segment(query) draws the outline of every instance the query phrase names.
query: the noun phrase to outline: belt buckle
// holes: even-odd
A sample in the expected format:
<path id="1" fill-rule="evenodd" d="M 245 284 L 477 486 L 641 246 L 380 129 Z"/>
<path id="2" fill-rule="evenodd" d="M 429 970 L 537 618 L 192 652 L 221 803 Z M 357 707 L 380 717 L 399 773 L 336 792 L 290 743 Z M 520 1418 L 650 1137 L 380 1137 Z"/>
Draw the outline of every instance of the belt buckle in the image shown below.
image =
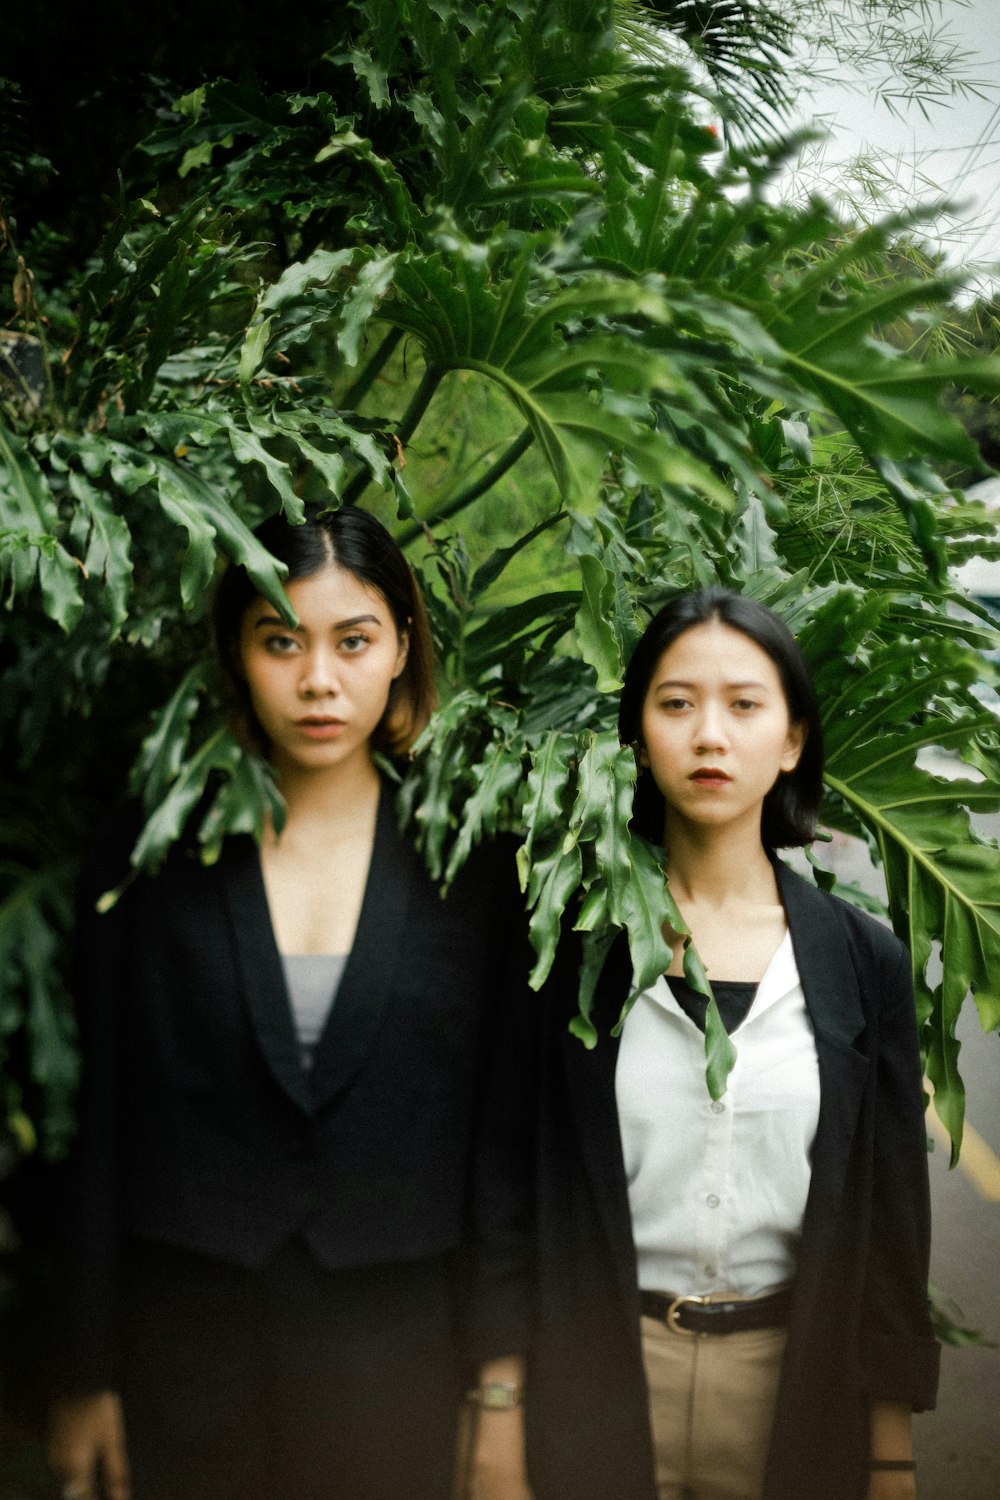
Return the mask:
<path id="1" fill-rule="evenodd" d="M 696 1305 L 704 1305 L 710 1299 L 705 1295 L 690 1294 L 692 1295 L 681 1295 L 674 1298 L 667 1309 L 664 1320 L 667 1327 L 675 1334 L 686 1336 L 698 1336 L 696 1330 L 684 1328 L 679 1322 L 679 1310 L 682 1304 L 689 1303 Z"/>

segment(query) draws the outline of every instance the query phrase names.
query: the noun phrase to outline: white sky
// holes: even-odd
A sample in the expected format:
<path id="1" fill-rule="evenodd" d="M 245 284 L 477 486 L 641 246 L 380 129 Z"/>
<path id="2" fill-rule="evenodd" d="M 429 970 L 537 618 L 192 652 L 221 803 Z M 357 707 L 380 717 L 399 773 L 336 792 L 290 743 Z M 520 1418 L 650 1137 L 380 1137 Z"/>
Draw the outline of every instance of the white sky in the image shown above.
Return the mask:
<path id="1" fill-rule="evenodd" d="M 831 132 L 823 147 L 807 150 L 800 172 L 805 181 L 822 180 L 828 192 L 851 160 L 868 155 L 896 189 L 893 206 L 948 196 L 956 212 L 929 225 L 922 236 L 953 264 L 969 265 L 980 285 L 1000 282 L 1000 0 L 942 0 L 934 29 L 942 30 L 966 57 L 963 71 L 978 86 L 978 94 L 957 95 L 947 104 L 928 104 L 926 115 L 914 104 L 899 118 L 865 90 L 829 84 L 816 85 L 811 101 L 816 123 Z M 847 176 L 848 191 L 864 198 L 864 174 Z"/>

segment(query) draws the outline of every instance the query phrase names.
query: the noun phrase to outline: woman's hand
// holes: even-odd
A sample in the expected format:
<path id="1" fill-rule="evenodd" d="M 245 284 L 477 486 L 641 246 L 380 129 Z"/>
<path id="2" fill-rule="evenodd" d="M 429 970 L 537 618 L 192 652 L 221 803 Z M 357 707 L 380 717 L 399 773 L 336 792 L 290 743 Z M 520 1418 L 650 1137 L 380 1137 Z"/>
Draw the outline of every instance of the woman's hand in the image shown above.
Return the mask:
<path id="1" fill-rule="evenodd" d="M 533 1500 L 526 1476 L 523 1410 L 511 1411 L 481 1411 L 472 1413 L 474 1425 L 470 1481 L 468 1489 L 462 1500 Z"/>
<path id="2" fill-rule="evenodd" d="M 525 1467 L 525 1415 L 521 1412 L 473 1412 L 472 1420 L 472 1452 L 468 1470 L 468 1487 L 458 1500 L 532 1500 Z"/>
<path id="3" fill-rule="evenodd" d="M 130 1500 L 130 1482 L 121 1401 L 114 1392 L 107 1391 L 84 1395 L 58 1398 L 52 1405 L 49 1416 L 48 1451 L 49 1466 L 62 1483 L 64 1500 Z"/>
<path id="4" fill-rule="evenodd" d="M 912 1461 L 912 1411 L 906 1403 L 886 1401 L 873 1401 L 870 1411 L 871 1453 L 873 1459 L 887 1461 Z M 916 1479 L 914 1470 L 871 1469 L 866 1500 L 916 1500 Z"/>
<path id="5" fill-rule="evenodd" d="M 873 1471 L 870 1476 L 869 1485 L 865 1500 L 916 1500 L 917 1491 L 915 1474 L 911 1471 Z"/>
<path id="6" fill-rule="evenodd" d="M 457 1484 L 455 1500 L 532 1500 L 526 1469 L 524 1409 L 519 1400 L 511 1409 L 496 1409 L 470 1402 L 463 1413 Z M 480 1370 L 480 1387 L 496 1383 L 523 1390 L 523 1361 L 518 1357 L 491 1361 Z"/>

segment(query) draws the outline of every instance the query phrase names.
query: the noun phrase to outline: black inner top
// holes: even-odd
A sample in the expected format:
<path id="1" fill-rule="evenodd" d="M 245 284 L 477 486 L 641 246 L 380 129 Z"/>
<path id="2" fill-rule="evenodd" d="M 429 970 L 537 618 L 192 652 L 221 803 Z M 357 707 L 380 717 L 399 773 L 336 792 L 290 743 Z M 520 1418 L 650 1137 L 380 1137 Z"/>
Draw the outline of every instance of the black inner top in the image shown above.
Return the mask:
<path id="1" fill-rule="evenodd" d="M 743 1022 L 751 1007 L 759 985 L 755 982 L 727 981 L 712 981 L 712 988 L 726 1033 L 731 1033 Z M 670 987 L 680 1006 L 703 1033 L 706 1026 L 707 997 L 694 989 L 684 978 L 677 976 L 667 976 Z"/>

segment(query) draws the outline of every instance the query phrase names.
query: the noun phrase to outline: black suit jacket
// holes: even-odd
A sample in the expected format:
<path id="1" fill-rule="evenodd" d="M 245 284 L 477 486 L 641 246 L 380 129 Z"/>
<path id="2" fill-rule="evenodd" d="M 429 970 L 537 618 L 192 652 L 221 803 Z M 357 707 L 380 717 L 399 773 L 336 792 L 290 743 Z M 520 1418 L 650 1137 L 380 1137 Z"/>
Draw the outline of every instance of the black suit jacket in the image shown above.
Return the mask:
<path id="1" fill-rule="evenodd" d="M 819 1057 L 821 1104 L 764 1500 L 857 1500 L 867 1487 L 868 1400 L 898 1399 L 919 1408 L 934 1405 L 939 1350 L 931 1335 L 927 1305 L 929 1214 L 923 1102 L 908 954 L 894 936 L 875 921 L 779 866 L 779 883 Z M 536 1500 L 654 1500 L 655 1487 L 640 1341 L 636 1267 L 614 1091 L 617 1046 L 608 1033 L 628 992 L 631 975 L 626 943 L 614 947 L 598 988 L 596 1010 L 602 1038 L 589 1053 L 565 1028 L 576 1003 L 572 973 L 554 982 L 542 1067 L 538 1201 L 539 1227 L 538 1314 L 529 1385 L 529 1439 Z"/>
<path id="2" fill-rule="evenodd" d="M 527 1242 L 528 1111 L 516 1094 L 529 1075 L 521 1053 L 527 958 L 510 849 L 498 846 L 476 851 L 444 900 L 397 826 L 390 791 L 384 788 L 357 936 L 309 1076 L 303 1070 L 269 915 L 256 845 L 249 837 L 228 839 L 217 865 L 204 867 L 192 846 L 178 844 L 157 877 L 139 876 L 107 917 L 94 913 L 96 894 L 120 881 L 136 829 L 133 818 L 118 822 L 102 837 L 85 877 L 79 928 L 78 995 L 84 1062 L 80 1133 L 64 1239 L 64 1276 L 70 1304 L 62 1384 L 79 1387 L 114 1383 L 112 1338 L 122 1246 L 133 1237 L 257 1267 L 297 1235 L 328 1270 L 456 1253 L 478 1267 L 465 1336 L 473 1359 L 518 1348 L 524 1342 L 524 1271 Z"/>

